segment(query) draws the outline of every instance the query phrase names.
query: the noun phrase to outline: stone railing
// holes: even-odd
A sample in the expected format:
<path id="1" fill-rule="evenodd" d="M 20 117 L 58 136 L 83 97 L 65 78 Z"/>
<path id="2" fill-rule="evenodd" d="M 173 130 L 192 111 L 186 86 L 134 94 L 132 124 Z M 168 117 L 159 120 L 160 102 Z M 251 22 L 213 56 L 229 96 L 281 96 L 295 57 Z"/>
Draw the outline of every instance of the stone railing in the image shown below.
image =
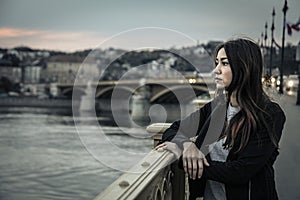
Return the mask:
<path id="1" fill-rule="evenodd" d="M 129 200 L 133 199 L 150 200 L 180 200 L 185 199 L 185 179 L 184 172 L 177 167 L 177 161 L 173 162 L 174 160 L 173 154 L 167 151 L 158 152 L 160 151 L 151 150 L 147 156 L 146 156 L 129 171 L 134 171 L 140 173 L 125 173 L 122 175 L 99 195 L 94 200 Z M 150 133 L 158 133 L 153 136 L 154 142 L 155 147 L 159 141 L 164 130 L 169 127 L 170 124 L 162 124 L 158 123 L 147 127 L 147 131 Z"/>
<path id="2" fill-rule="evenodd" d="M 175 160 L 173 154 L 167 151 L 158 152 L 160 151 L 151 150 L 148 155 L 144 157 L 141 161 L 132 167 L 130 171 L 140 172 L 138 173 L 125 173 L 109 186 L 100 194 L 94 200 L 171 200 L 179 200 L 188 199 L 189 194 L 188 189 L 187 178 L 182 170 L 178 169 L 178 164 Z M 147 132 L 153 135 L 154 147 L 161 141 L 163 132 L 170 126 L 170 123 L 156 123 L 147 127 Z M 194 103 L 199 107 L 208 101 L 202 101 Z"/>
<path id="3" fill-rule="evenodd" d="M 154 143 L 153 144 L 154 147 L 158 145 L 157 144 L 162 140 L 162 135 L 165 130 L 170 127 L 171 123 L 156 123 L 152 124 L 146 128 L 147 132 L 153 135 L 152 138 Z"/>
<path id="4" fill-rule="evenodd" d="M 178 169 L 176 161 L 172 163 L 174 160 L 173 154 L 167 151 L 158 152 L 160 151 L 151 150 L 148 155 L 143 158 L 144 159 L 134 166 L 128 171 L 134 171 L 139 173 L 125 173 L 122 175 L 99 195 L 94 200 L 129 200 L 133 199 L 150 200 L 180 200 L 185 199 L 185 177 L 182 170 Z M 158 134 L 153 136 L 155 146 L 157 144 L 161 137 L 162 132 L 167 128 L 169 124 L 159 124 L 153 125 L 148 127 L 147 130 L 152 133 L 158 130 Z"/>

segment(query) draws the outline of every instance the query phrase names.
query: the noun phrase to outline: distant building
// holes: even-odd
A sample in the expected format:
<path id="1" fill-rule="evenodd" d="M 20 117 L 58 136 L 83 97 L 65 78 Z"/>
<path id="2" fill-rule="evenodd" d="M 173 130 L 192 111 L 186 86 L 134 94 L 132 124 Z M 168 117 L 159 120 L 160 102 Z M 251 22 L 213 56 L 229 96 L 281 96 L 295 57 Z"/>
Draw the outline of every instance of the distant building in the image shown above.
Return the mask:
<path id="1" fill-rule="evenodd" d="M 43 69 L 45 65 L 45 64 L 43 60 L 35 60 L 37 61 L 33 61 L 31 64 L 24 66 L 24 83 L 40 83 L 41 81 L 41 74 Z"/>
<path id="2" fill-rule="evenodd" d="M 63 83 L 72 82 L 75 78 L 77 71 L 79 68 L 84 59 L 79 57 L 73 56 L 62 55 L 59 55 L 55 56 L 51 56 L 47 62 L 46 68 L 44 72 L 43 77 L 45 80 L 45 82 L 58 82 Z"/>
<path id="3" fill-rule="evenodd" d="M 81 71 L 82 76 L 87 76 L 88 74 L 92 75 L 99 72 L 98 71 L 98 70 L 96 62 L 91 61 L 87 62 L 85 61 L 84 63 L 85 57 L 81 57 L 72 55 L 56 55 L 58 56 L 53 56 L 49 58 L 46 65 L 46 69 L 45 69 L 42 74 L 42 78 L 46 81 L 44 82 L 53 83 L 72 83 L 74 82 L 77 75 L 77 73 L 80 67 L 84 64 L 84 65 Z M 80 76 L 81 80 L 90 78 L 88 77 L 81 77 Z"/>
<path id="4" fill-rule="evenodd" d="M 14 66 L 11 61 L 3 59 L 0 59 L 0 75 L 1 77 L 5 77 L 9 79 L 11 81 L 15 83 L 17 83 L 21 81 L 21 68 L 18 66 Z"/>

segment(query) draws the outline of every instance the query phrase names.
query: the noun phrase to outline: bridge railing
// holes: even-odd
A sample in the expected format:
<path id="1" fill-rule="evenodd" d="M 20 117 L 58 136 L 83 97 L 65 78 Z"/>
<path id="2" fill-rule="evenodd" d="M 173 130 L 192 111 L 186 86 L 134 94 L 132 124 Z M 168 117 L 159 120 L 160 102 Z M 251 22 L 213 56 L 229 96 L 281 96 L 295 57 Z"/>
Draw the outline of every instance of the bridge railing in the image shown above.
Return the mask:
<path id="1" fill-rule="evenodd" d="M 170 164 L 174 159 L 173 154 L 167 151 L 158 152 L 160 151 L 151 150 L 148 155 L 144 157 L 142 161 L 133 166 L 130 171 L 134 171 L 139 173 L 125 173 L 122 175 L 114 182 L 95 198 L 95 200 L 129 200 L 133 199 L 150 200 L 180 200 L 185 199 L 185 176 L 183 171 L 179 169 L 176 161 Z M 161 139 L 162 133 L 170 124 L 160 124 L 154 124 L 148 127 L 147 131 L 151 133 L 158 133 L 153 136 L 155 146 Z"/>
<path id="2" fill-rule="evenodd" d="M 131 173 L 127 172 L 122 175 L 94 199 L 97 200 L 133 200 L 131 199 L 140 200 L 177 200 L 188 199 L 189 194 L 187 180 L 183 170 L 179 169 L 177 161 L 174 161 L 174 155 L 168 151 L 158 152 L 160 151 L 151 150 L 148 155 L 144 157 L 141 161 L 132 167 L 130 171 L 140 172 L 138 173 Z M 170 126 L 170 123 L 156 123 L 147 127 L 147 131 L 153 135 L 154 147 L 161 141 L 163 132 Z M 195 102 L 199 108 L 209 101 L 203 101 Z"/>

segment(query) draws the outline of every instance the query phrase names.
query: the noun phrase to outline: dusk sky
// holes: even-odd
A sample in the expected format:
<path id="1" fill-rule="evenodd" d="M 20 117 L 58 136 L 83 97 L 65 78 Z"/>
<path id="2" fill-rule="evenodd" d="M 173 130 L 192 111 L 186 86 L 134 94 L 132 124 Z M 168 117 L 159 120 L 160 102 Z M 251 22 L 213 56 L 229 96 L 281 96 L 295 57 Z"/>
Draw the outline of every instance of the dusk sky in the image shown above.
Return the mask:
<path id="1" fill-rule="evenodd" d="M 248 35 L 257 41 L 263 32 L 266 21 L 268 22 L 268 39 L 270 39 L 270 27 L 272 18 L 271 14 L 274 6 L 276 11 L 275 22 L 275 39 L 281 45 L 283 17 L 282 9 L 284 4 L 284 0 L 191 0 L 184 1 L 176 0 L 149 1 L 135 0 L 128 1 L 124 0 L 91 0 L 87 1 L 79 0 L 0 0 L 0 47 L 9 48 L 22 45 L 34 48 L 69 51 L 81 50 L 89 48 L 95 48 L 105 40 L 122 32 L 145 27 L 159 27 L 164 30 L 169 29 L 185 34 L 197 41 L 204 43 L 210 40 L 224 40 L 237 35 Z M 121 37 L 110 43 L 104 44 L 100 47 L 114 46 L 112 47 L 130 49 L 135 48 L 134 43 L 142 43 L 148 40 L 148 35 L 156 39 L 163 46 L 167 47 L 185 45 L 175 37 L 168 37 L 157 34 L 145 34 L 138 31 L 132 31 L 129 37 Z M 287 21 L 293 23 L 297 22 L 300 16 L 300 0 L 288 0 L 289 9 L 287 13 Z M 293 32 L 292 36 L 286 35 L 286 42 L 297 44 L 300 39 L 300 32 Z"/>

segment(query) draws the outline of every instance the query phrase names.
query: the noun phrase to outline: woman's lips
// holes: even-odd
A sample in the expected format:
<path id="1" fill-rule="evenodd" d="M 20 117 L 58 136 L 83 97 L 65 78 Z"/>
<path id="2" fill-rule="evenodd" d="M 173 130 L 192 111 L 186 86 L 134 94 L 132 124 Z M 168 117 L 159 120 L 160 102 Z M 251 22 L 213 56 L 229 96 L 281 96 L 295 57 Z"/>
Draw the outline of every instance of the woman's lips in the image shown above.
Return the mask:
<path id="1" fill-rule="evenodd" d="M 215 81 L 218 82 L 222 81 L 222 79 L 221 78 L 217 78 L 216 76 Z"/>

